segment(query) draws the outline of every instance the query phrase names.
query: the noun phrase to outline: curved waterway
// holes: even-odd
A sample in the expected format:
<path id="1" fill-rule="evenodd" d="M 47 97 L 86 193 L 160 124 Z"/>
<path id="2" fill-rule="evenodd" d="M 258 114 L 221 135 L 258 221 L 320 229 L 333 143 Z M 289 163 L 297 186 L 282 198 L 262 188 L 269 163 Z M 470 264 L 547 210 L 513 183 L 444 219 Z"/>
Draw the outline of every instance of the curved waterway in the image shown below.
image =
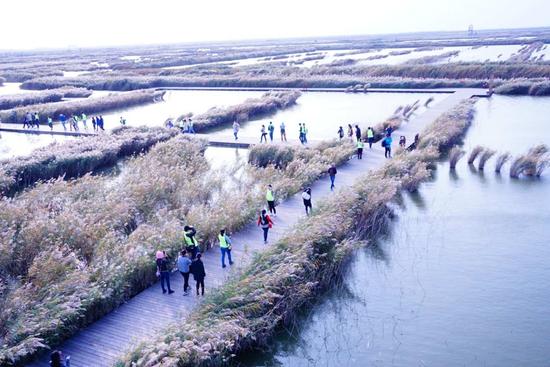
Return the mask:
<path id="1" fill-rule="evenodd" d="M 434 180 L 423 185 L 418 193 L 404 196 L 389 234 L 367 248 L 357 251 L 343 279 L 343 285 L 330 290 L 315 306 L 309 308 L 293 331 L 280 334 L 274 343 L 274 353 L 249 354 L 240 361 L 247 366 L 547 366 L 550 360 L 550 265 L 550 171 L 540 179 L 509 179 L 507 166 L 501 176 L 496 175 L 490 163 L 484 174 L 460 161 L 455 173 L 450 173 L 447 162 L 438 165 Z M 477 103 L 478 114 L 465 139 L 465 147 L 481 144 L 519 154 L 538 142 L 549 143 L 547 114 L 538 114 L 550 108 L 549 99 L 498 97 Z"/>

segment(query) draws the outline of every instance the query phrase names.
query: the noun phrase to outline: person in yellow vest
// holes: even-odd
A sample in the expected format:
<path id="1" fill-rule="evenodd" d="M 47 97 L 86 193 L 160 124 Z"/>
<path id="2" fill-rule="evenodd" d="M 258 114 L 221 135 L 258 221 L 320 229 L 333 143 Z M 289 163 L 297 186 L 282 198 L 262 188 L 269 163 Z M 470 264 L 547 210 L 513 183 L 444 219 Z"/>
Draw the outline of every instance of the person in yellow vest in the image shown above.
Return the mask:
<path id="1" fill-rule="evenodd" d="M 362 159 L 364 144 L 361 138 L 359 138 L 357 142 L 357 155 L 358 159 Z"/>
<path id="2" fill-rule="evenodd" d="M 268 207 L 270 214 L 276 215 L 275 202 L 275 200 L 272 186 L 273 185 L 269 184 L 266 193 L 266 199 L 268 206 Z"/>
<path id="3" fill-rule="evenodd" d="M 231 255 L 231 239 L 226 233 L 225 229 L 221 229 L 218 238 L 221 252 L 221 256 L 222 268 L 226 268 L 225 261 L 225 260 L 226 253 L 229 261 L 229 265 L 233 265 L 233 263 Z"/>
<path id="4" fill-rule="evenodd" d="M 369 149 L 372 149 L 372 145 L 374 142 L 374 133 L 373 128 L 369 126 L 367 130 L 367 137 L 369 145 Z"/>
<path id="5" fill-rule="evenodd" d="M 194 260 L 199 250 L 199 247 L 198 242 L 196 238 L 196 229 L 192 226 L 186 225 L 184 228 L 184 232 L 183 234 L 185 247 L 188 252 L 191 253 L 191 259 Z"/>

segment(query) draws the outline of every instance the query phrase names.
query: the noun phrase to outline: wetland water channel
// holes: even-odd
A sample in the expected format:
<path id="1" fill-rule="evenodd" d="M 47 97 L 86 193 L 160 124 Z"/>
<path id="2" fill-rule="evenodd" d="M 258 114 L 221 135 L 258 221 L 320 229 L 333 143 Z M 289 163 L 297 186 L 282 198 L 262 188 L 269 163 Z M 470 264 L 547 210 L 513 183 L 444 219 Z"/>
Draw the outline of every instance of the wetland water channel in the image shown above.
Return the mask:
<path id="1" fill-rule="evenodd" d="M 424 108 L 423 103 L 430 97 L 435 98 L 431 105 L 448 96 L 447 94 L 413 93 L 384 93 L 352 94 L 337 92 L 306 92 L 297 100 L 297 105 L 266 118 L 249 121 L 241 124 L 240 136 L 249 137 L 259 136 L 261 125 L 273 121 L 276 127 L 275 136 L 279 138 L 279 126 L 282 121 L 286 123 L 288 139 L 298 140 L 298 123 L 306 123 L 309 130 L 308 137 L 313 140 L 319 140 L 336 137 L 338 126 L 350 123 L 359 123 L 361 127 L 369 123 L 375 124 L 389 117 L 398 106 L 413 103 L 418 99 L 422 107 L 416 113 L 421 113 Z M 185 113 L 191 112 L 196 116 L 215 106 L 228 106 L 242 103 L 248 98 L 260 97 L 264 92 L 248 91 L 209 91 L 173 90 L 166 92 L 165 101 L 120 110 L 103 114 L 107 130 L 119 126 L 119 117 L 124 116 L 129 126 L 162 126 L 168 117 L 175 118 Z M 0 141 L 0 159 L 31 154 L 32 150 L 49 144 L 73 138 L 60 136 L 20 134 L 16 133 L 2 133 Z M 230 125 L 224 128 L 213 130 L 210 134 L 217 135 L 232 136 L 232 129 Z M 88 120 L 89 130 L 92 124 Z M 43 130 L 48 128 L 42 125 Z"/>
<path id="2" fill-rule="evenodd" d="M 283 332 L 276 339 L 273 353 L 249 355 L 240 362 L 247 366 L 540 366 L 548 366 L 550 359 L 550 265 L 550 179 L 547 172 L 539 179 L 509 179 L 507 165 L 499 177 L 494 172 L 494 159 L 487 164 L 484 174 L 468 166 L 464 157 L 452 174 L 446 161 L 439 164 L 433 180 L 423 185 L 418 193 L 404 195 L 395 220 L 390 226 L 390 233 L 368 247 L 358 251 L 344 275 L 342 286 L 331 290 L 315 305 L 308 309 L 292 332 Z M 464 146 L 467 151 L 478 144 L 501 151 L 522 153 L 535 144 L 550 143 L 549 98 L 513 97 L 496 96 L 476 102 L 477 115 L 466 136 Z"/>

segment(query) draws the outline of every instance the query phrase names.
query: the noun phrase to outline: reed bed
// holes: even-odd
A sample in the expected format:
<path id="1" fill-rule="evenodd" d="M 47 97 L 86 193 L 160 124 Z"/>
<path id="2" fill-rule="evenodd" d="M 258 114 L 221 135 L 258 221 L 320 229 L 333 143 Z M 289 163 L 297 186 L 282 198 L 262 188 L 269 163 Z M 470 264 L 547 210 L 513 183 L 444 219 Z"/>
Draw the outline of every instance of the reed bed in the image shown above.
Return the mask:
<path id="1" fill-rule="evenodd" d="M 33 113 L 38 112 L 42 123 L 46 122 L 48 117 L 56 118 L 61 114 L 67 116 L 84 113 L 90 115 L 143 104 L 161 101 L 165 92 L 150 90 L 138 90 L 132 92 L 120 94 L 112 94 L 107 96 L 90 99 L 49 103 L 14 108 L 0 112 L 0 116 L 3 122 L 10 123 L 23 123 L 27 112 Z"/>
<path id="2" fill-rule="evenodd" d="M 384 137 L 386 133 L 386 129 L 391 128 L 393 131 L 398 130 L 402 123 L 408 121 L 410 118 L 417 110 L 420 106 L 420 101 L 418 100 L 412 104 L 408 105 L 400 106 L 395 110 L 392 116 L 381 122 L 377 124 L 373 127 L 374 133 L 374 140 L 378 141 Z M 365 140 L 366 137 L 366 128 L 362 135 Z"/>
<path id="3" fill-rule="evenodd" d="M 485 150 L 484 148 L 480 146 L 475 146 L 470 153 L 467 161 L 469 165 L 473 165 L 478 156 L 480 156 Z"/>
<path id="4" fill-rule="evenodd" d="M 527 176 L 533 176 L 540 177 L 545 169 L 550 163 L 549 148 L 545 145 L 538 145 L 528 150 L 527 154 L 515 158 L 510 168 L 510 177 L 518 179 L 521 175 Z"/>
<path id="5" fill-rule="evenodd" d="M 481 154 L 479 159 L 478 168 L 481 171 L 483 171 L 485 167 L 486 162 L 497 152 L 491 149 L 485 148 Z"/>
<path id="6" fill-rule="evenodd" d="M 449 151 L 449 159 L 450 169 L 455 171 L 456 165 L 461 158 L 465 155 L 465 151 L 460 148 L 461 147 L 455 146 Z"/>
<path id="7" fill-rule="evenodd" d="M 237 120 L 241 122 L 260 117 L 272 114 L 279 110 L 288 108 L 296 104 L 296 100 L 300 97 L 301 92 L 295 91 L 271 91 L 264 94 L 259 98 L 251 98 L 240 104 L 223 108 L 215 107 L 200 115 L 193 118 L 195 131 L 200 132 L 210 128 L 216 127 L 232 123 Z M 183 114 L 178 120 L 188 116 Z"/>
<path id="8" fill-rule="evenodd" d="M 500 174 L 503 166 L 504 166 L 505 163 L 509 161 L 511 157 L 510 153 L 506 152 L 505 153 L 501 153 L 496 159 L 495 168 L 495 172 L 498 174 Z"/>
<path id="9" fill-rule="evenodd" d="M 0 201 L 0 266 L 2 278 L 7 280 L 0 311 L 0 364 L 19 363 L 49 345 L 55 344 L 111 310 L 155 281 L 154 253 L 161 247 L 173 255 L 181 248 L 183 226 L 188 223 L 195 224 L 203 251 L 213 244 L 221 227 L 234 231 L 249 223 L 263 203 L 266 183 L 273 183 L 278 196 L 283 197 L 300 189 L 304 184 L 318 175 L 334 157 L 349 158 L 350 148 L 345 144 L 336 142 L 312 149 L 307 157 L 283 170 L 271 166 L 264 169 L 248 166 L 247 171 L 234 185 L 226 185 L 228 174 L 227 170 L 211 170 L 202 153 L 206 142 L 182 135 L 156 145 L 147 154 L 130 160 L 124 172 L 115 182 L 109 177 L 87 175 L 75 181 L 56 180 L 40 184 L 16 197 Z"/>
<path id="10" fill-rule="evenodd" d="M 13 195 L 18 191 L 41 181 L 64 177 L 65 179 L 79 177 L 101 168 L 114 165 L 119 159 L 144 152 L 159 142 L 165 141 L 177 135 L 177 131 L 163 128 L 142 128 L 122 127 L 113 130 L 111 133 L 92 137 L 81 138 L 60 144 L 54 143 L 46 147 L 35 150 L 28 156 L 12 158 L 0 161 L 0 195 Z"/>
<path id="11" fill-rule="evenodd" d="M 82 88 L 67 87 L 49 90 L 32 93 L 0 96 L 0 110 L 10 109 L 23 106 L 41 104 L 61 101 L 64 98 L 88 98 L 92 93 L 92 91 Z"/>
<path id="12" fill-rule="evenodd" d="M 413 59 L 406 61 L 406 64 L 418 65 L 429 64 L 433 64 L 437 62 L 445 60 L 451 57 L 456 56 L 461 52 L 459 51 L 451 51 L 436 55 L 434 55 L 426 56 L 418 58 Z"/>
<path id="13" fill-rule="evenodd" d="M 4 86 L 3 85 L 6 81 L 6 79 L 2 77 L 0 77 L 0 86 Z"/>
<path id="14" fill-rule="evenodd" d="M 458 127 L 465 129 L 469 126 L 473 111 L 469 101 L 441 119 L 451 131 L 434 135 L 434 131 L 441 131 L 441 125 L 436 124 L 424 132 L 424 147 L 412 152 L 402 152 L 383 167 L 358 180 L 357 184 L 332 196 L 311 216 L 305 219 L 280 241 L 265 251 L 257 255 L 251 264 L 207 298 L 200 307 L 187 318 L 163 331 L 162 336 L 142 344 L 127 355 L 117 366 L 210 366 L 227 365 L 235 355 L 260 347 L 268 347 L 275 330 L 282 325 L 292 323 L 298 310 L 309 305 L 318 294 L 330 286 L 332 280 L 342 272 L 351 252 L 379 233 L 384 227 L 391 211 L 387 205 L 395 199 L 401 189 L 415 190 L 422 181 L 431 176 L 428 167 L 441 155 L 436 147 L 445 148 L 464 133 Z M 454 125 L 451 120 L 462 116 L 466 121 L 454 120 Z"/>

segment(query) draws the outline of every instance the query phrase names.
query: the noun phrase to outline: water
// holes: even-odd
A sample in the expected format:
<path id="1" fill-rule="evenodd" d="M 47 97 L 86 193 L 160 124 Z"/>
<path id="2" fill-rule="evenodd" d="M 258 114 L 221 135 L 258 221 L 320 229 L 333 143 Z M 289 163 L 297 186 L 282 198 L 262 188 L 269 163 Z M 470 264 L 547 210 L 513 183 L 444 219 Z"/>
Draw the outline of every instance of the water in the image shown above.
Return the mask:
<path id="1" fill-rule="evenodd" d="M 435 99 L 432 106 L 447 96 L 446 94 L 386 93 L 367 93 L 313 92 L 305 92 L 297 101 L 297 105 L 285 110 L 280 111 L 270 117 L 242 123 L 239 136 L 244 137 L 259 137 L 262 123 L 267 127 L 269 121 L 273 121 L 276 128 L 275 137 L 280 139 L 279 126 L 281 122 L 285 122 L 287 139 L 298 139 L 298 123 L 305 123 L 308 128 L 308 140 L 319 140 L 336 138 L 338 127 L 343 126 L 344 130 L 349 122 L 353 125 L 357 123 L 362 127 L 375 124 L 388 118 L 400 105 L 411 104 L 420 99 L 422 105 L 430 96 Z M 227 136 L 232 135 L 232 127 L 226 127 L 211 134 L 216 135 L 222 135 Z M 417 113 L 421 113 L 425 107 L 421 107 Z"/>
<path id="2" fill-rule="evenodd" d="M 62 136 L 40 135 L 35 135 L 5 132 L 0 132 L 0 159 L 5 159 L 20 156 L 30 155 L 34 149 L 43 147 L 55 142 L 59 142 L 59 143 L 75 138 Z"/>
<path id="3" fill-rule="evenodd" d="M 405 196 L 390 235 L 368 248 L 358 251 L 345 277 L 345 287 L 329 292 L 303 319 L 300 330 L 293 335 L 284 334 L 278 337 L 273 354 L 248 356 L 243 365 L 317 366 L 548 366 L 550 361 L 550 282 L 550 268 L 547 261 L 550 255 L 550 178 L 512 180 L 507 175 L 497 176 L 489 169 L 483 175 L 461 162 L 455 174 L 450 174 L 447 163 L 440 164 L 434 180 L 422 186 L 419 193 Z M 484 132 L 491 131 L 493 136 L 485 141 L 492 147 L 514 151 L 517 145 L 529 145 L 547 137 L 539 133 L 547 129 L 546 121 L 535 121 L 536 111 L 544 111 L 548 106 L 548 99 L 520 98 L 516 100 L 501 97 L 478 104 L 479 113 L 466 138 L 466 145 L 474 145 Z M 523 133 L 511 139 L 504 134 L 501 140 L 499 127 L 518 125 L 520 120 Z M 523 110 L 523 119 L 516 120 L 515 112 Z"/>
<path id="4" fill-rule="evenodd" d="M 6 82 L 1 86 L 0 87 L 0 96 L 3 95 L 19 94 L 26 93 L 33 93 L 31 92 L 33 91 L 20 89 L 20 87 L 22 83 L 14 83 Z"/>
<path id="5" fill-rule="evenodd" d="M 123 116 L 127 121 L 127 125 L 132 126 L 163 126 L 165 122 L 168 118 L 176 118 L 186 113 L 191 112 L 196 115 L 202 113 L 215 106 L 219 107 L 239 104 L 243 102 L 248 98 L 259 98 L 264 92 L 244 91 L 203 91 L 181 90 L 167 91 L 164 97 L 164 102 L 155 103 L 127 108 L 112 112 L 103 114 L 105 122 L 105 127 L 109 129 L 119 126 L 120 117 Z"/>

